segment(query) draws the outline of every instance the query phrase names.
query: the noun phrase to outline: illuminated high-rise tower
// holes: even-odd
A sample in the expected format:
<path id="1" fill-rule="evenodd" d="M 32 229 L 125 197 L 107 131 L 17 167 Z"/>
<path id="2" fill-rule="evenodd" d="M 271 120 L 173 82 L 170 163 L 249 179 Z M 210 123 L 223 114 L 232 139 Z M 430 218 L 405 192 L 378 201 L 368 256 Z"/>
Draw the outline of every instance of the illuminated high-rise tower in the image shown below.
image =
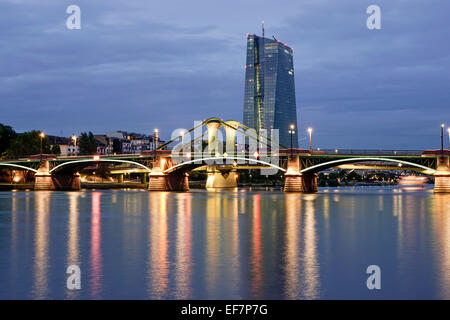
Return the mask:
<path id="1" fill-rule="evenodd" d="M 270 136 L 270 129 L 279 129 L 279 143 L 287 147 L 290 147 L 290 138 L 289 131 L 292 124 L 295 126 L 295 133 L 292 139 L 294 148 L 298 148 L 298 134 L 293 63 L 293 49 L 277 40 L 247 34 L 247 50 L 244 105 L 244 112 L 243 121 L 245 125 L 258 131 L 265 128 Z"/>

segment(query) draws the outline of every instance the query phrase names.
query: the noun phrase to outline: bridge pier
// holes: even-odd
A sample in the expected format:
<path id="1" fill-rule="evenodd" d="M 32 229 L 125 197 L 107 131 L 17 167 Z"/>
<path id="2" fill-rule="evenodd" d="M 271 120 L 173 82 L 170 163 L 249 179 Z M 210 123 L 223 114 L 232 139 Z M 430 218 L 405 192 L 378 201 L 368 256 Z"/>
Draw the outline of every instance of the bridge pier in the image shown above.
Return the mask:
<path id="1" fill-rule="evenodd" d="M 154 172 L 150 172 L 149 178 L 148 191 L 189 191 L 189 185 L 188 174 L 184 173 L 177 173 L 167 174 Z"/>
<path id="2" fill-rule="evenodd" d="M 167 191 L 168 189 L 166 181 L 166 177 L 163 173 L 159 174 L 157 174 L 152 171 L 149 176 L 149 181 L 148 190 L 151 191 Z"/>
<path id="3" fill-rule="evenodd" d="M 233 169 L 224 171 L 224 170 L 220 171 L 212 166 L 208 166 L 207 171 L 207 178 L 206 187 L 207 189 L 214 188 L 237 188 L 237 179 L 238 177 L 236 169 Z"/>
<path id="4" fill-rule="evenodd" d="M 450 193 L 450 170 L 449 157 L 445 158 L 441 158 L 437 160 L 440 162 L 434 175 L 435 177 L 434 192 L 437 193 Z"/>
<path id="5" fill-rule="evenodd" d="M 317 175 L 314 173 L 308 173 L 304 174 L 300 173 L 301 168 L 300 167 L 299 156 L 293 156 L 288 158 L 288 166 L 287 170 L 285 174 L 285 179 L 284 192 L 302 192 L 313 193 L 318 191 L 317 179 Z"/>
<path id="6" fill-rule="evenodd" d="M 167 164 L 168 159 L 160 157 L 155 160 L 151 173 L 149 174 L 149 178 L 148 191 L 189 191 L 189 185 L 188 174 L 183 172 L 164 173 L 164 170 Z"/>
<path id="7" fill-rule="evenodd" d="M 49 169 L 49 162 L 44 160 L 39 168 L 37 173 L 35 175 L 35 179 L 34 190 L 81 190 L 81 182 L 79 173 L 50 174 Z"/>

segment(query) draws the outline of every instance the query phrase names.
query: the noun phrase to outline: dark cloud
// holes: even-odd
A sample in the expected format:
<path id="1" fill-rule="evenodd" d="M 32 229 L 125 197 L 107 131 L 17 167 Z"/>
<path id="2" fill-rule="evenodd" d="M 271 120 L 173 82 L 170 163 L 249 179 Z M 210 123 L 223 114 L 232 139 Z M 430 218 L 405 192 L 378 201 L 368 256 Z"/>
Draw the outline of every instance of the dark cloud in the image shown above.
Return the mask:
<path id="1" fill-rule="evenodd" d="M 0 5 L 0 96 L 1 122 L 12 125 L 19 131 L 37 128 L 53 134 L 67 134 L 88 130 L 98 133 L 115 130 L 150 132 L 156 126 L 168 137 L 172 128 L 191 127 L 194 121 L 213 116 L 241 120 L 242 117 L 246 32 L 259 33 L 259 22 L 265 19 L 267 36 L 273 35 L 294 47 L 297 103 L 301 133 L 308 126 L 314 126 L 314 143 L 320 147 L 389 148 L 433 148 L 439 145 L 439 126 L 443 121 L 449 123 L 450 77 L 448 70 L 450 66 L 450 23 L 447 16 L 450 8 L 448 1 L 398 0 L 371 0 L 239 1 L 178 1 L 152 2 L 132 0 L 124 1 L 65 1 L 43 0 L 30 5 L 30 1 L 5 0 Z M 369 4 L 379 4 L 382 10 L 382 30 L 370 31 L 365 27 L 366 9 Z M 65 23 L 67 5 L 78 4 L 82 10 L 82 30 L 66 30 Z"/>

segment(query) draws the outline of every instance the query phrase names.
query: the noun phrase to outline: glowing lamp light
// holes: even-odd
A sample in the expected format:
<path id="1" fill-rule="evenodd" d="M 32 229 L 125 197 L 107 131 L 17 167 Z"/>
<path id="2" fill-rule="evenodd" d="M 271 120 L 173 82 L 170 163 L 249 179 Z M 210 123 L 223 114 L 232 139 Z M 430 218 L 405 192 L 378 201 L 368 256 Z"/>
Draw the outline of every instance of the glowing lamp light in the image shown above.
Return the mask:
<path id="1" fill-rule="evenodd" d="M 42 138 L 46 137 L 45 136 L 45 135 L 42 131 L 40 134 L 41 139 Z"/>
<path id="2" fill-rule="evenodd" d="M 100 160 L 100 156 L 98 155 L 94 155 L 93 158 L 94 161 L 99 161 Z"/>
<path id="3" fill-rule="evenodd" d="M 225 152 L 224 154 L 223 154 L 224 159 L 225 158 L 229 155 Z"/>
<path id="4" fill-rule="evenodd" d="M 156 127 L 154 130 L 155 133 L 158 133 L 159 131 Z"/>
<path id="5" fill-rule="evenodd" d="M 259 152 L 256 151 L 253 155 L 256 159 L 257 158 L 259 157 Z"/>
<path id="6" fill-rule="evenodd" d="M 191 158 L 191 154 L 189 151 L 186 155 L 187 158 Z"/>

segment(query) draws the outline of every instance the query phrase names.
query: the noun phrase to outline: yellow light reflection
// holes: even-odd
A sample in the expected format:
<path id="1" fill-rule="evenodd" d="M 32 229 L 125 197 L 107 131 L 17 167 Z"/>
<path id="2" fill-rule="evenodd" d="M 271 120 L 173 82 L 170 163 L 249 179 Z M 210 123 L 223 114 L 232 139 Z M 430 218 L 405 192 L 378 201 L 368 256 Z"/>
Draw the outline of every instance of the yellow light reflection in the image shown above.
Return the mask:
<path id="1" fill-rule="evenodd" d="M 34 299 L 43 299 L 47 298 L 49 289 L 48 286 L 48 278 L 49 260 L 48 256 L 49 238 L 49 230 L 50 226 L 49 219 L 50 192 L 40 192 L 35 192 L 35 221 L 34 242 L 35 250 L 34 255 L 33 278 L 33 282 L 32 295 Z"/>
<path id="2" fill-rule="evenodd" d="M 439 299 L 450 299 L 450 272 L 449 274 L 450 266 L 450 194 L 434 194 L 435 210 L 434 226 L 436 241 L 438 244 L 439 251 L 436 260 L 440 262 L 438 275 L 441 275 L 438 279 L 438 287 L 440 292 Z"/>
<path id="3" fill-rule="evenodd" d="M 69 208 L 68 231 L 68 236 L 67 251 L 68 249 L 67 258 L 67 266 L 74 265 L 80 265 L 79 246 L 79 227 L 78 223 L 79 219 L 79 200 L 80 194 L 77 192 L 71 192 L 67 193 L 69 200 Z M 73 290 L 67 290 L 67 297 L 72 298 L 76 297 L 78 292 Z"/>
<path id="4" fill-rule="evenodd" d="M 299 254 L 300 248 L 299 238 L 301 233 L 301 226 L 300 228 L 302 213 L 302 205 L 301 198 L 295 194 L 286 194 L 286 236 L 285 271 L 286 275 L 285 286 L 285 294 L 287 299 L 299 299 L 300 275 L 300 258 Z"/>
<path id="5" fill-rule="evenodd" d="M 102 271 L 101 243 L 101 192 L 92 192 L 91 213 L 91 250 L 90 254 L 91 270 L 91 276 L 90 280 L 91 290 L 91 294 L 92 298 L 97 299 L 101 299 L 101 291 L 102 287 L 101 283 Z"/>
<path id="6" fill-rule="evenodd" d="M 149 245 L 150 249 L 148 265 L 148 275 L 147 277 L 149 281 L 148 290 L 148 295 L 153 299 L 164 299 L 167 293 L 169 282 L 168 278 L 169 274 L 168 251 L 168 237 L 167 214 L 167 204 L 168 192 L 159 192 L 157 193 L 149 193 L 150 200 L 149 225 L 150 223 L 149 234 Z"/>
<path id="7" fill-rule="evenodd" d="M 176 290 L 176 299 L 187 299 L 191 296 L 192 286 L 191 279 L 192 281 L 192 247 L 191 214 L 191 203 L 192 193 L 180 193 L 176 195 L 177 207 L 177 220 L 176 243 Z"/>
<path id="8" fill-rule="evenodd" d="M 317 251 L 317 241 L 318 241 L 316 233 L 315 200 L 318 195 L 310 195 L 305 198 L 306 202 L 304 220 L 304 247 L 302 260 L 304 261 L 304 289 L 301 295 L 307 299 L 314 299 L 318 298 L 319 292 L 319 265 Z"/>
<path id="9" fill-rule="evenodd" d="M 207 295 L 210 297 L 214 297 L 217 291 L 217 287 L 220 281 L 219 274 L 220 248 L 221 250 L 220 236 L 221 222 L 220 218 L 221 212 L 221 199 L 223 196 L 221 192 L 217 192 L 213 193 L 209 193 L 206 204 L 206 222 L 205 226 L 206 242 L 206 267 L 205 265 L 206 273 L 205 275 L 206 279 L 206 285 Z"/>
<path id="10" fill-rule="evenodd" d="M 262 229 L 261 222 L 261 194 L 255 194 L 252 196 L 253 200 L 253 210 L 252 237 L 252 246 L 250 263 L 251 279 L 251 286 L 250 290 L 252 295 L 252 299 L 257 299 L 261 297 L 262 290 L 261 289 L 264 280 L 263 276 L 262 263 L 263 255 L 262 251 L 261 234 Z"/>

